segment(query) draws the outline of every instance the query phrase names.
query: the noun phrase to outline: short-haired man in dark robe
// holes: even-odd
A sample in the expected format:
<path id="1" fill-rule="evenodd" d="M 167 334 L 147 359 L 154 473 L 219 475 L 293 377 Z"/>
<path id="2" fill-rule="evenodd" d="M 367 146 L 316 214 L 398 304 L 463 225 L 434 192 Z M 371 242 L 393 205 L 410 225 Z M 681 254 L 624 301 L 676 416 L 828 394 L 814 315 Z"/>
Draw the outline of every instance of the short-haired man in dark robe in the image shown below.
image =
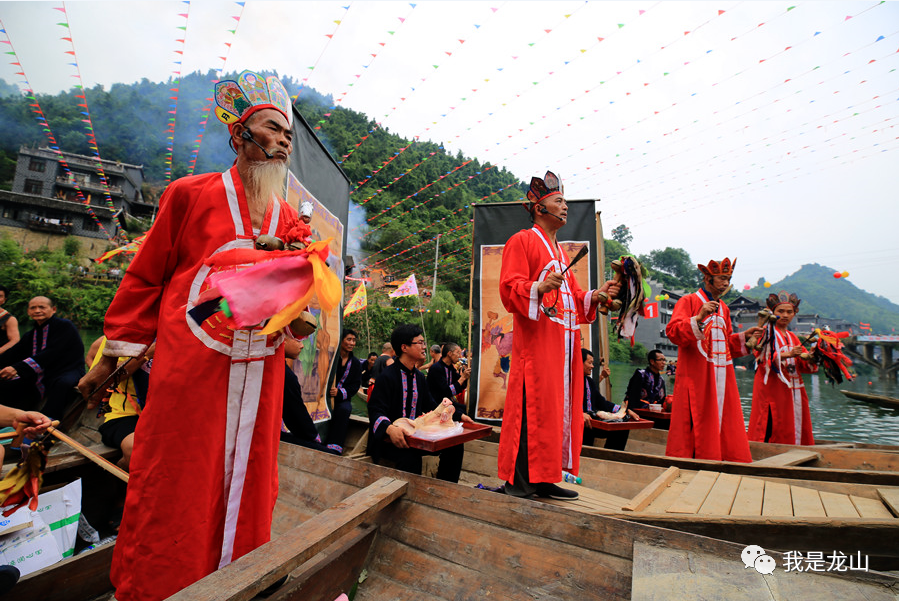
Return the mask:
<path id="1" fill-rule="evenodd" d="M 630 408 L 648 408 L 650 404 L 660 404 L 664 402 L 666 395 L 665 376 L 663 372 L 667 364 L 667 360 L 661 350 L 654 349 L 647 354 L 648 365 L 645 369 L 636 369 L 628 384 L 625 398 Z"/>
<path id="2" fill-rule="evenodd" d="M 466 409 L 465 405 L 457 401 L 457 395 L 465 390 L 470 376 L 470 367 L 464 366 L 461 373 L 454 366 L 462 358 L 462 349 L 457 343 L 445 343 L 441 349 L 440 360 L 434 363 L 428 371 L 427 376 L 428 385 L 432 398 L 439 402 L 446 398 L 452 402 L 455 410 L 453 416 L 453 421 L 460 421 Z"/>
<path id="3" fill-rule="evenodd" d="M 432 399 L 425 376 L 416 367 L 425 357 L 426 348 L 422 328 L 413 324 L 399 324 L 391 335 L 392 348 L 398 352 L 396 361 L 386 367 L 376 381 L 369 403 L 369 417 L 371 428 L 368 451 L 376 463 L 383 457 L 394 462 L 399 470 L 417 474 L 422 473 L 422 456 L 435 454 L 408 447 L 404 430 L 393 422 L 401 418 L 414 419 L 437 408 L 439 400 Z M 454 445 L 436 453 L 440 458 L 436 478 L 457 483 L 461 472 L 463 454 L 463 445 Z M 470 417 L 463 414 L 460 420 L 472 422 Z"/>
<path id="4" fill-rule="evenodd" d="M 34 325 L 20 340 L 0 357 L 0 395 L 9 406 L 20 409 L 31 410 L 37 409 L 42 399 L 47 400 L 41 411 L 52 419 L 61 419 L 67 407 L 77 396 L 74 389 L 85 372 L 84 361 L 84 346 L 77 329 L 72 322 L 55 316 L 57 305 L 47 297 L 37 296 L 29 301 L 27 312 Z"/>
<path id="5" fill-rule="evenodd" d="M 347 328 L 342 335 L 338 353 L 336 354 L 329 380 L 331 384 L 328 395 L 333 401 L 331 417 L 326 444 L 328 448 L 338 453 L 342 453 L 352 408 L 352 399 L 359 390 L 361 381 L 361 366 L 353 354 L 357 338 L 356 331 Z"/>

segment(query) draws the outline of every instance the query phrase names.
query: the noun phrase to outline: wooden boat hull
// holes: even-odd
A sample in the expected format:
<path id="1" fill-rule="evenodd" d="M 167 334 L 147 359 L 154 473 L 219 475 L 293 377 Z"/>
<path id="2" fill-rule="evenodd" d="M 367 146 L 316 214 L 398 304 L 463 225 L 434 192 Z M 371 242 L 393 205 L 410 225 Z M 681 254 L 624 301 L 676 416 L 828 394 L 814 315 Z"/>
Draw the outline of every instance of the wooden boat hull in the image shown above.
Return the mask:
<path id="1" fill-rule="evenodd" d="M 844 598 L 864 594 L 866 599 L 893 599 L 892 587 L 899 586 L 895 577 L 863 572 L 844 579 L 779 570 L 766 578 L 744 567 L 739 559 L 742 545 L 583 512 L 576 509 L 512 497 L 402 473 L 387 468 L 281 444 L 281 492 L 276 509 L 275 532 L 282 536 L 177 594 L 173 599 L 248 599 L 286 573 L 294 575 L 271 599 L 333 600 L 364 576 L 354 597 L 358 601 L 382 600 L 569 599 L 591 598 L 614 599 L 661 599 L 680 598 L 733 598 L 738 594 L 788 599 L 813 594 L 826 598 Z M 308 561 L 309 546 L 331 545 Z M 779 565 L 784 558 L 772 551 Z M 396 500 L 382 504 L 389 494 Z M 359 506 L 366 501 L 374 510 Z"/>
<path id="2" fill-rule="evenodd" d="M 899 569 L 899 547 L 895 543 L 899 534 L 899 488 L 863 484 L 745 476 L 707 471 L 694 471 L 609 461 L 582 457 L 580 475 L 584 482 L 584 486 L 566 485 L 581 491 L 581 499 L 568 505 L 583 511 L 720 538 L 744 544 L 754 544 L 782 551 L 823 551 L 826 555 L 842 549 L 847 554 L 858 552 L 871 557 L 871 563 L 881 569 Z M 496 444 L 479 441 L 466 446 L 463 474 L 468 482 L 480 479 L 491 485 L 496 484 Z M 629 511 L 624 508 L 671 470 L 681 473 L 677 477 L 659 484 L 650 505 Z M 730 486 L 730 496 L 723 508 L 715 508 L 712 491 L 720 475 L 722 487 Z M 747 509 L 739 508 L 744 480 L 746 485 L 756 485 L 755 504 Z M 799 499 L 807 499 L 809 494 L 815 497 L 817 506 L 806 510 Z M 895 500 L 894 506 L 881 502 L 881 490 Z M 683 508 L 684 496 L 694 496 L 694 507 Z M 697 491 L 694 482 L 704 477 L 708 482 L 704 489 Z"/>
<path id="3" fill-rule="evenodd" d="M 851 399 L 862 401 L 886 408 L 893 409 L 899 409 L 899 399 L 892 397 L 854 392 L 845 390 L 839 390 L 843 395 Z"/>
<path id="4" fill-rule="evenodd" d="M 751 463 L 743 463 L 669 457 L 664 454 L 668 431 L 655 429 L 631 432 L 625 451 L 618 451 L 597 447 L 585 446 L 581 455 L 599 459 L 651 465 L 661 467 L 675 466 L 687 469 L 707 469 L 737 474 L 841 482 L 856 482 L 875 485 L 899 486 L 899 453 L 874 449 L 828 448 L 823 445 L 803 446 L 750 442 L 750 450 L 755 460 Z M 818 454 L 817 458 L 798 465 L 789 465 L 789 454 L 804 451 Z M 495 434 L 488 439 L 497 443 L 499 435 Z M 776 465 L 781 457 L 787 463 Z"/>
<path id="5" fill-rule="evenodd" d="M 69 601 L 90 599 L 113 590 L 109 575 L 114 545 L 111 543 L 66 559 L 54 565 L 21 578 L 9 595 L 10 598 L 25 599 L 39 599 L 43 601 Z M 80 455 L 68 453 L 63 456 L 51 455 L 44 475 L 43 486 L 66 484 L 82 478 L 82 512 L 91 524 L 95 524 L 106 515 L 113 502 L 117 491 L 121 491 L 120 482 L 114 477 Z M 121 453 L 107 447 L 97 447 L 92 449 L 111 460 Z"/>

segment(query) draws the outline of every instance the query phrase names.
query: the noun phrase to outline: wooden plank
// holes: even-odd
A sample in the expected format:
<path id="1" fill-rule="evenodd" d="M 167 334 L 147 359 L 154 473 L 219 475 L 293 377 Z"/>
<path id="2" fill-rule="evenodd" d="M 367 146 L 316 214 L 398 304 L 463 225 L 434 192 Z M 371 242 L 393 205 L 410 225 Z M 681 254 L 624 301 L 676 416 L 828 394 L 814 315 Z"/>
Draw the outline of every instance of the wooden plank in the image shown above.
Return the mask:
<path id="1" fill-rule="evenodd" d="M 717 472 L 699 471 L 694 477 L 685 490 L 677 500 L 668 507 L 667 512 L 672 513 L 680 513 L 695 514 L 699 509 L 707 497 L 719 474 Z"/>
<path id="2" fill-rule="evenodd" d="M 656 478 L 633 498 L 630 502 L 620 508 L 626 511 L 640 511 L 645 508 L 667 488 L 680 474 L 679 468 L 672 466 Z"/>
<path id="3" fill-rule="evenodd" d="M 836 518 L 845 517 L 859 517 L 859 514 L 850 500 L 848 495 L 829 492 L 821 491 L 820 496 L 828 517 Z"/>
<path id="4" fill-rule="evenodd" d="M 382 509 L 404 494 L 408 485 L 405 481 L 384 477 L 274 540 L 267 543 L 170 597 L 172 601 L 210 600 L 247 601 L 349 532 L 362 522 L 373 519 Z"/>
<path id="5" fill-rule="evenodd" d="M 720 474 L 708 496 L 700 508 L 698 513 L 702 515 L 729 515 L 741 480 L 740 476 L 732 474 Z"/>
<path id="6" fill-rule="evenodd" d="M 90 599 L 113 590 L 109 577 L 109 571 L 115 544 L 107 544 L 77 556 L 71 557 L 53 565 L 23 577 L 15 586 L 15 595 L 6 595 L 1 598 L 9 598 L 54 601 L 64 601 L 74 599 Z"/>
<path id="7" fill-rule="evenodd" d="M 778 517 L 793 516 L 792 500 L 790 494 L 790 485 L 783 483 L 770 481 L 765 484 L 762 512 L 762 516 Z"/>
<path id="8" fill-rule="evenodd" d="M 793 466 L 798 465 L 819 459 L 821 455 L 817 452 L 801 449 L 795 449 L 790 451 L 771 456 L 761 460 L 752 462 L 752 465 L 758 466 L 781 467 Z"/>
<path id="9" fill-rule="evenodd" d="M 879 500 L 862 497 L 854 495 L 848 495 L 851 501 L 862 518 L 889 519 L 893 517 L 889 510 Z"/>
<path id="10" fill-rule="evenodd" d="M 664 514 L 668 507 L 679 498 L 688 485 L 688 481 L 682 475 L 665 489 L 661 493 L 656 499 L 651 502 L 649 506 L 644 509 L 641 513 L 649 513 L 656 514 L 660 513 Z"/>
<path id="11" fill-rule="evenodd" d="M 894 515 L 899 516 L 899 489 L 895 488 L 878 488 L 877 492 L 886 505 Z"/>
<path id="12" fill-rule="evenodd" d="M 357 581 L 370 551 L 377 529 L 376 525 L 357 528 L 293 572 L 287 582 L 269 597 L 269 601 L 287 601 L 293 599 L 336 599 L 341 593 L 348 592 Z M 340 566 L 341 570 L 334 570 L 335 566 Z"/>
<path id="13" fill-rule="evenodd" d="M 762 480 L 754 478 L 742 477 L 731 511 L 731 516 L 761 516 L 765 482 Z"/>
<path id="14" fill-rule="evenodd" d="M 819 494 L 817 490 L 804 487 L 791 486 L 790 489 L 793 506 L 794 517 L 826 517 L 826 513 Z"/>

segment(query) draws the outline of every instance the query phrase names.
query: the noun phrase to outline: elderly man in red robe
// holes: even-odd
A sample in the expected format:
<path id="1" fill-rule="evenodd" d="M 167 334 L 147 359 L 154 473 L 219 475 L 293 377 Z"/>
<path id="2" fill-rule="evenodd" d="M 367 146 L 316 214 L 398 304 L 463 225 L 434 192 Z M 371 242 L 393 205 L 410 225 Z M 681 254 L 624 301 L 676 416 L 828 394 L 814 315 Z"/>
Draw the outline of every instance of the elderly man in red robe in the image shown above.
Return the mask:
<path id="1" fill-rule="evenodd" d="M 583 432 L 582 406 L 583 388 L 583 370 L 579 324 L 594 321 L 600 302 L 617 293 L 619 285 L 612 281 L 606 282 L 600 290 L 582 291 L 572 273 L 562 273 L 570 263 L 565 251 L 558 244 L 557 233 L 567 220 L 567 205 L 559 178 L 548 171 L 544 179 L 532 178 L 525 205 L 535 226 L 514 234 L 504 246 L 500 280 L 500 294 L 503 305 L 512 315 L 514 336 L 510 371 L 498 457 L 498 476 L 506 481 L 504 492 L 517 497 L 545 497 L 567 500 L 577 499 L 578 493 L 555 485 L 562 480 L 562 469 L 577 475 Z"/>
<path id="2" fill-rule="evenodd" d="M 748 431 L 749 439 L 754 441 L 802 445 L 814 445 L 808 398 L 801 373 L 817 373 L 817 363 L 801 359 L 801 355 L 807 352 L 795 334 L 787 329 L 795 315 L 801 301 L 797 295 L 783 291 L 778 294 L 770 294 L 765 303 L 778 319 L 768 330 L 768 340 L 757 354 L 758 367 L 754 381 L 751 412 Z"/>
<path id="3" fill-rule="evenodd" d="M 720 299 L 728 291 L 736 260 L 725 259 L 720 262 L 714 260 L 698 267 L 703 274 L 703 286 L 697 292 L 684 296 L 676 303 L 672 317 L 666 328 L 666 336 L 678 346 L 678 370 L 674 391 L 674 401 L 666 452 L 667 456 L 746 462 L 752 462 L 732 359 L 749 354 L 745 344 L 746 338 L 761 329 L 754 327 L 741 334 L 733 334 L 729 309 Z"/>
<path id="4" fill-rule="evenodd" d="M 126 503 L 111 574 L 118 601 L 163 599 L 268 541 L 277 493 L 277 455 L 284 376 L 284 333 L 262 334 L 262 325 L 243 327 L 230 326 L 220 312 L 198 322 L 190 312 L 220 267 L 210 265 L 210 257 L 231 249 L 253 249 L 257 236 L 276 236 L 289 243 L 302 228 L 296 212 L 282 199 L 292 141 L 292 106 L 278 77 L 263 78 L 245 70 L 236 80 L 216 84 L 217 117 L 229 126 L 229 142 L 237 154 L 234 166 L 226 171 L 183 178 L 172 183 L 161 197 L 158 217 L 126 274 L 106 316 L 104 357 L 78 385 L 85 395 L 94 390 L 115 369 L 118 356 L 141 356 L 155 338 L 157 342 L 146 407 L 137 426 Z"/>

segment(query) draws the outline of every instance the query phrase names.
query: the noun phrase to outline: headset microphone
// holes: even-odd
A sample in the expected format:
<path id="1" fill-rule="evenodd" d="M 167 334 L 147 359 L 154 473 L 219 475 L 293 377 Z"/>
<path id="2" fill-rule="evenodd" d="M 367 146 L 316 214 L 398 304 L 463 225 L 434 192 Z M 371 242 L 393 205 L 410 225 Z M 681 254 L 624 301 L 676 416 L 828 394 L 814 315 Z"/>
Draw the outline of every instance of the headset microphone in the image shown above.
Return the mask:
<path id="1" fill-rule="evenodd" d="M 565 222 L 565 219 L 557 215 L 550 213 L 548 209 L 543 205 L 539 205 L 539 209 L 540 213 L 545 215 L 548 214 L 556 218 L 561 221 Z"/>
<path id="2" fill-rule="evenodd" d="M 267 149 L 260 144 L 254 139 L 250 130 L 245 128 L 241 135 L 243 139 L 248 141 L 260 148 L 268 160 L 269 159 L 273 159 L 274 155 L 268 152 Z"/>

